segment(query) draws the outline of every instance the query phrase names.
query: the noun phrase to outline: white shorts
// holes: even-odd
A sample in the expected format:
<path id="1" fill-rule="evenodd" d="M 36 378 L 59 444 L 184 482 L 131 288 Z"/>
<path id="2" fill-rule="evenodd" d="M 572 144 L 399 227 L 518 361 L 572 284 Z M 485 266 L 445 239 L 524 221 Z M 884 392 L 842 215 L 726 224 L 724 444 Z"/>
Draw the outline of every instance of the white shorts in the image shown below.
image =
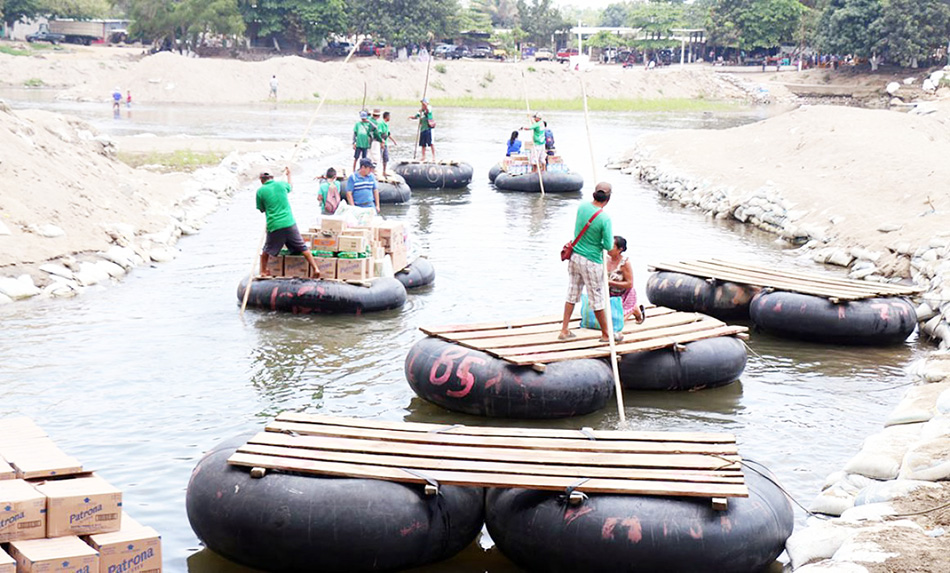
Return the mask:
<path id="1" fill-rule="evenodd" d="M 591 307 L 594 311 L 603 310 L 606 305 L 604 287 L 602 263 L 596 263 L 579 254 L 574 253 L 569 260 L 568 268 L 569 276 L 569 288 L 566 301 L 575 305 L 580 300 L 584 287 L 586 287 Z"/>
<path id="2" fill-rule="evenodd" d="M 543 144 L 541 145 L 536 145 L 530 148 L 530 156 L 529 160 L 531 165 L 537 165 L 545 163 L 545 148 Z"/>

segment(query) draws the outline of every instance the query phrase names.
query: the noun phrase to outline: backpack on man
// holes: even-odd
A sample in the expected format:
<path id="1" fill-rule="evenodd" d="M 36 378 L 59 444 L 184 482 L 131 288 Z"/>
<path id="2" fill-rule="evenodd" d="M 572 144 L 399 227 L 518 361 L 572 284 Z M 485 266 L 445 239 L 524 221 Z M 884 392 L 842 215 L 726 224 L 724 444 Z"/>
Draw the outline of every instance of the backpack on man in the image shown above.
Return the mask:
<path id="1" fill-rule="evenodd" d="M 341 196 L 339 190 L 339 184 L 335 182 L 329 182 L 324 208 L 325 213 L 330 214 L 335 213 L 341 202 Z"/>

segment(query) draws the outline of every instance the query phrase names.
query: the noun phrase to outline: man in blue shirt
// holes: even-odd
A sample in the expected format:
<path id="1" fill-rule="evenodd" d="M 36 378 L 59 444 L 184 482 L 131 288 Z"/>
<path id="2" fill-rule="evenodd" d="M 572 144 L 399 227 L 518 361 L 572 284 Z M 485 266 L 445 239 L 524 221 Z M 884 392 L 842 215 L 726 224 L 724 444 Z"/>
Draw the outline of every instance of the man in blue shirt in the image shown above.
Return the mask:
<path id="1" fill-rule="evenodd" d="M 379 195 L 376 178 L 372 171 L 375 167 L 373 161 L 364 157 L 359 160 L 359 169 L 348 178 L 346 184 L 346 194 L 347 202 L 354 206 L 366 208 L 371 208 L 375 207 L 377 214 L 380 209 Z"/>

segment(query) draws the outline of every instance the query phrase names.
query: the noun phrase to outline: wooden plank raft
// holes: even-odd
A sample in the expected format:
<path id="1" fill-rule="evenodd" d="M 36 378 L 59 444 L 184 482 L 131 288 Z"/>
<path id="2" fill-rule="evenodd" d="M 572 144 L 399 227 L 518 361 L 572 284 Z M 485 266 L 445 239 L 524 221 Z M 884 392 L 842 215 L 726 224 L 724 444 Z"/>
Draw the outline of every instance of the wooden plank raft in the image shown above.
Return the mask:
<path id="1" fill-rule="evenodd" d="M 725 433 L 616 431 L 483 427 L 378 421 L 284 412 L 227 459 L 231 465 L 323 475 L 378 479 L 411 483 L 487 487 L 513 487 L 572 492 L 701 497 L 709 497 L 721 504 L 721 498 L 748 497 L 734 435 Z"/>
<path id="2" fill-rule="evenodd" d="M 817 296 L 827 298 L 835 302 L 881 297 L 896 297 L 911 296 L 923 291 L 917 287 L 837 278 L 819 274 L 789 271 L 782 269 L 773 269 L 713 258 L 714 259 L 656 263 L 647 266 L 650 271 L 667 271 L 680 273 L 706 279 L 710 279 Z"/>
<path id="3" fill-rule="evenodd" d="M 550 316 L 523 320 L 419 328 L 423 333 L 478 350 L 516 365 L 542 365 L 554 362 L 579 359 L 610 357 L 609 344 L 600 341 L 600 330 L 580 329 L 580 319 L 572 319 L 570 329 L 577 337 L 566 340 L 558 340 L 562 317 Z M 703 339 L 724 336 L 747 337 L 747 327 L 729 325 L 717 319 L 698 313 L 680 312 L 664 307 L 646 307 L 645 320 L 641 325 L 630 319 L 623 328 L 623 341 L 615 345 L 617 355 L 641 352 L 676 346 Z"/>

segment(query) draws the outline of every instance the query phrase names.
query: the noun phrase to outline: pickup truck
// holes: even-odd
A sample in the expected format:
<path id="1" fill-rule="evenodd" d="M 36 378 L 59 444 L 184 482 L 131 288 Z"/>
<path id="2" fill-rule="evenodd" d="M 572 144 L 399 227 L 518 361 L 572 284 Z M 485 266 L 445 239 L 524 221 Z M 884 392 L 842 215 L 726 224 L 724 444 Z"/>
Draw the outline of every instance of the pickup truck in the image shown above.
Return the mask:
<path id="1" fill-rule="evenodd" d="M 65 41 L 65 35 L 51 32 L 46 27 L 42 27 L 37 32 L 26 36 L 26 40 L 31 43 L 34 42 L 40 42 L 45 41 L 55 45 Z"/>
<path id="2" fill-rule="evenodd" d="M 556 60 L 560 63 L 564 63 L 569 61 L 571 56 L 578 56 L 578 48 L 573 48 L 569 49 L 565 48 L 558 51 L 556 55 Z"/>

